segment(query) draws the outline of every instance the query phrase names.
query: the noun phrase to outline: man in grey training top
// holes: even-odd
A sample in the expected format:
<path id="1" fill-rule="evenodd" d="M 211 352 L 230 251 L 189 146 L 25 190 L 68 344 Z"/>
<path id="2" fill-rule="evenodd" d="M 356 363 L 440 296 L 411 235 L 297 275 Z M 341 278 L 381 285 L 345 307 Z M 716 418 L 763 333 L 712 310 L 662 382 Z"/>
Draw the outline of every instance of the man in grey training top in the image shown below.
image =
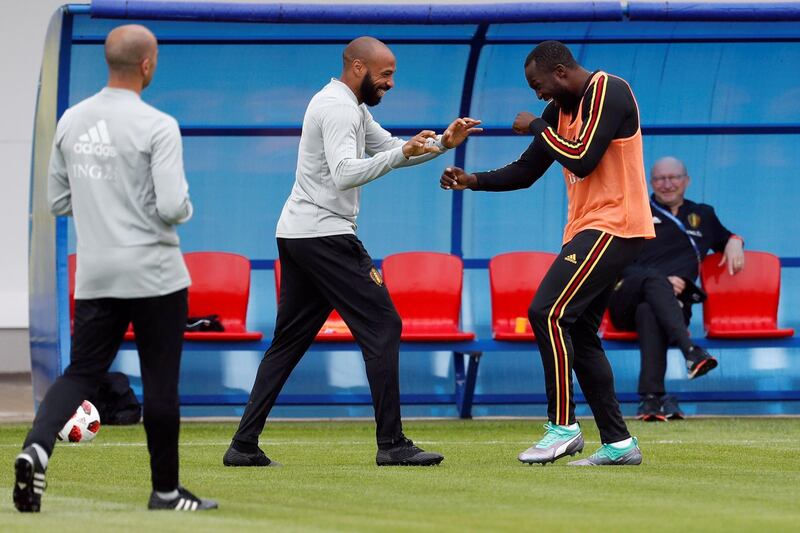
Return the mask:
<path id="1" fill-rule="evenodd" d="M 216 508 L 215 502 L 198 498 L 179 485 L 178 435 L 179 431 L 178 374 L 188 307 L 187 292 L 190 281 L 174 226 L 188 220 L 193 215 L 183 168 L 181 135 L 176 120 L 141 101 L 140 94 L 150 82 L 156 69 L 158 50 L 156 38 L 144 26 L 126 25 L 111 30 L 104 45 L 109 72 L 107 87 L 67 110 L 58 123 L 49 167 L 48 200 L 54 215 L 73 215 L 77 237 L 77 261 L 74 322 L 70 365 L 48 390 L 15 464 L 14 505 L 21 512 L 38 512 L 45 487 L 45 473 L 58 432 L 85 398 L 92 397 L 117 353 L 129 323 L 133 322 L 140 359 L 144 401 L 144 424 L 150 456 L 152 491 L 147 508 L 192 511 Z"/>
<path id="2" fill-rule="evenodd" d="M 267 466 L 273 463 L 258 446 L 258 440 L 279 391 L 333 309 L 340 313 L 362 350 L 377 423 L 377 465 L 433 465 L 444 460 L 440 454 L 422 451 L 404 436 L 401 423 L 398 372 L 401 321 L 378 272 L 355 232 L 361 187 L 396 168 L 422 163 L 463 142 L 480 122 L 469 118 L 457 118 L 440 137 L 426 129 L 407 141 L 393 137 L 374 120 L 367 107 L 377 105 L 385 93 L 394 86 L 395 57 L 386 45 L 372 37 L 361 37 L 348 44 L 343 53 L 343 71 L 312 98 L 304 116 L 294 188 L 283 209 L 276 232 L 281 270 L 280 296 L 273 342 L 262 360 L 242 420 L 223 461 L 226 466 Z"/>

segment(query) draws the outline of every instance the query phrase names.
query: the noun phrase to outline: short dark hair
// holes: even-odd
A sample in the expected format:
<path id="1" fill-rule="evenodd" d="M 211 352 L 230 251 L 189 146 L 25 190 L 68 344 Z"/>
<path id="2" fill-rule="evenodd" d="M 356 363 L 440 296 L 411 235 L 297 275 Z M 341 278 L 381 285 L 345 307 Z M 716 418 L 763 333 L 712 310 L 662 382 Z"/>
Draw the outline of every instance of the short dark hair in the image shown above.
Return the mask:
<path id="1" fill-rule="evenodd" d="M 569 49 L 563 43 L 553 40 L 547 40 L 536 46 L 528 55 L 525 61 L 525 65 L 526 69 L 532 61 L 535 61 L 538 68 L 551 72 L 554 70 L 557 65 L 561 64 L 568 68 L 573 68 L 578 65 Z"/>

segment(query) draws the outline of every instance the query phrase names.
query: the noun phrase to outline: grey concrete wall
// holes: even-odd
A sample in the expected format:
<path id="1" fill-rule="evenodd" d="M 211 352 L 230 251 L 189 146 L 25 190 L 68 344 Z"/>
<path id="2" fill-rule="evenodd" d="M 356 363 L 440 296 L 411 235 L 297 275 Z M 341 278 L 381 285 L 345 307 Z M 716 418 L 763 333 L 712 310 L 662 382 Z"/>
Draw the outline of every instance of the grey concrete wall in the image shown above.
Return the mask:
<path id="1" fill-rule="evenodd" d="M 31 369 L 30 360 L 29 337 L 27 328 L 20 328 L 16 329 L 0 329 L 0 374 L 13 373 L 21 373 L 30 372 Z"/>

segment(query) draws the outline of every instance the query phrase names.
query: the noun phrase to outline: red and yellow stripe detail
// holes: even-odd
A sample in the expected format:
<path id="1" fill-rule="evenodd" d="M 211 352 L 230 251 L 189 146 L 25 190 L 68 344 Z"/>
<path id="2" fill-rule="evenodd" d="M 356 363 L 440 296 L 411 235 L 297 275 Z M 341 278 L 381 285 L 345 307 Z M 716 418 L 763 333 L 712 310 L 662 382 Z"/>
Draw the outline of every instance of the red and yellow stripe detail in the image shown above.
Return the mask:
<path id="1" fill-rule="evenodd" d="M 554 360 L 556 400 L 556 425 L 569 425 L 569 406 L 571 394 L 570 387 L 571 379 L 571 369 L 569 364 L 567 347 L 560 321 L 567 307 L 601 259 L 608 248 L 614 237 L 603 231 L 583 261 L 552 306 L 548 314 L 547 329 Z"/>
<path id="2" fill-rule="evenodd" d="M 563 138 L 550 126 L 543 131 L 543 137 L 546 143 L 554 150 L 564 156 L 573 159 L 580 159 L 587 153 L 596 132 L 601 116 L 608 83 L 608 75 L 604 73 L 599 73 L 592 87 L 591 104 L 587 118 L 582 127 L 577 141 L 570 141 Z"/>

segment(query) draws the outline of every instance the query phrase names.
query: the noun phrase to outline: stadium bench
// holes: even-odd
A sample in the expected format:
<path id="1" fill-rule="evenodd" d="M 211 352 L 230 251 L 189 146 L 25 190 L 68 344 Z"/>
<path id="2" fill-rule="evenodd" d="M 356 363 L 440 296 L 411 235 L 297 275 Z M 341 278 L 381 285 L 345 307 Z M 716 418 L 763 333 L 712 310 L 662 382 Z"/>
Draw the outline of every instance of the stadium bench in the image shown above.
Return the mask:
<path id="1" fill-rule="evenodd" d="M 223 252 L 191 252 L 183 255 L 193 283 L 189 289 L 189 317 L 217 315 L 224 328 L 223 332 L 209 331 L 188 331 L 184 333 L 184 339 L 190 341 L 219 342 L 260 341 L 263 337 L 263 333 L 246 331 L 246 317 L 249 298 L 251 266 L 248 258 L 235 254 Z M 74 302 L 76 255 L 71 253 L 68 258 L 69 294 L 71 328 L 74 314 Z M 136 335 L 130 326 L 124 337 L 126 341 L 133 341 Z"/>
<path id="2" fill-rule="evenodd" d="M 428 342 L 401 342 L 401 353 L 446 351 L 454 353 L 454 384 L 453 394 L 433 393 L 414 393 L 401 395 L 401 404 L 406 405 L 455 405 L 460 418 L 470 418 L 473 404 L 539 404 L 547 402 L 544 391 L 529 393 L 484 393 L 476 395 L 477 374 L 481 359 L 488 353 L 535 352 L 537 348 L 535 342 L 499 341 L 489 338 L 477 337 L 470 341 Z M 681 394 L 687 401 L 731 401 L 735 400 L 784 401 L 800 401 L 800 390 L 784 391 L 701 391 Z M 282 394 L 278 400 L 278 405 L 306 406 L 311 405 L 371 405 L 371 399 L 369 393 L 355 394 L 334 394 Z M 800 348 L 800 338 L 786 338 L 756 339 L 713 339 L 699 338 L 692 342 L 707 349 Z M 262 353 L 270 346 L 271 338 L 256 342 L 228 343 L 215 343 L 187 341 L 184 345 L 184 352 L 254 351 Z M 187 406 L 246 405 L 247 394 L 220 394 L 181 394 L 181 404 Z M 309 352 L 360 352 L 360 347 L 354 342 L 326 343 L 317 341 L 310 347 Z M 629 341 L 613 341 L 603 340 L 603 346 L 607 351 L 636 349 Z M 638 402 L 638 393 L 617 393 L 621 402 Z M 129 343 L 122 348 L 135 351 L 135 346 Z M 584 401 L 582 395 L 575 395 L 576 402 Z"/>
<path id="3" fill-rule="evenodd" d="M 387 256 L 382 263 L 384 281 L 405 324 L 401 344 L 401 352 L 425 352 L 448 351 L 453 353 L 455 381 L 453 394 L 420 394 L 402 395 L 402 404 L 455 404 L 460 418 L 471 418 L 480 361 L 484 353 L 492 353 L 537 350 L 527 318 L 527 309 L 538 285 L 556 254 L 539 252 L 518 252 L 497 255 L 490 262 L 490 281 L 492 300 L 492 338 L 476 338 L 475 333 L 459 330 L 458 323 L 461 298 L 463 266 L 459 257 L 440 253 L 411 252 Z M 346 326 L 334 311 L 309 350 L 318 352 L 361 351 Z M 800 340 L 792 338 L 717 337 L 712 334 L 708 339 L 696 339 L 696 343 L 706 348 L 790 347 L 800 344 Z M 338 405 L 371 404 L 369 394 L 297 394 L 281 396 L 280 405 Z M 631 350 L 635 332 L 617 331 L 605 314 L 601 332 L 606 350 Z M 269 346 L 269 340 L 222 345 L 193 341 L 187 337 L 186 351 L 218 351 L 222 350 L 265 351 Z M 181 395 L 182 405 L 239 405 L 247 402 L 245 395 Z M 478 399 L 482 404 L 503 403 L 541 403 L 546 400 L 543 393 L 481 394 Z M 276 287 L 279 294 L 280 262 L 275 262 Z M 517 331 L 519 317 L 524 317 L 526 328 L 524 334 Z M 753 267 L 754 274 L 758 263 L 748 255 L 746 269 Z M 782 400 L 800 398 L 800 393 L 793 396 L 777 398 Z M 620 401 L 632 401 L 636 398 L 620 396 Z M 441 324 L 443 329 L 436 334 L 434 324 Z M 693 393 L 702 401 L 704 392 Z M 722 400 L 724 395 L 709 393 Z M 719 261 L 710 256 L 708 262 Z"/>

